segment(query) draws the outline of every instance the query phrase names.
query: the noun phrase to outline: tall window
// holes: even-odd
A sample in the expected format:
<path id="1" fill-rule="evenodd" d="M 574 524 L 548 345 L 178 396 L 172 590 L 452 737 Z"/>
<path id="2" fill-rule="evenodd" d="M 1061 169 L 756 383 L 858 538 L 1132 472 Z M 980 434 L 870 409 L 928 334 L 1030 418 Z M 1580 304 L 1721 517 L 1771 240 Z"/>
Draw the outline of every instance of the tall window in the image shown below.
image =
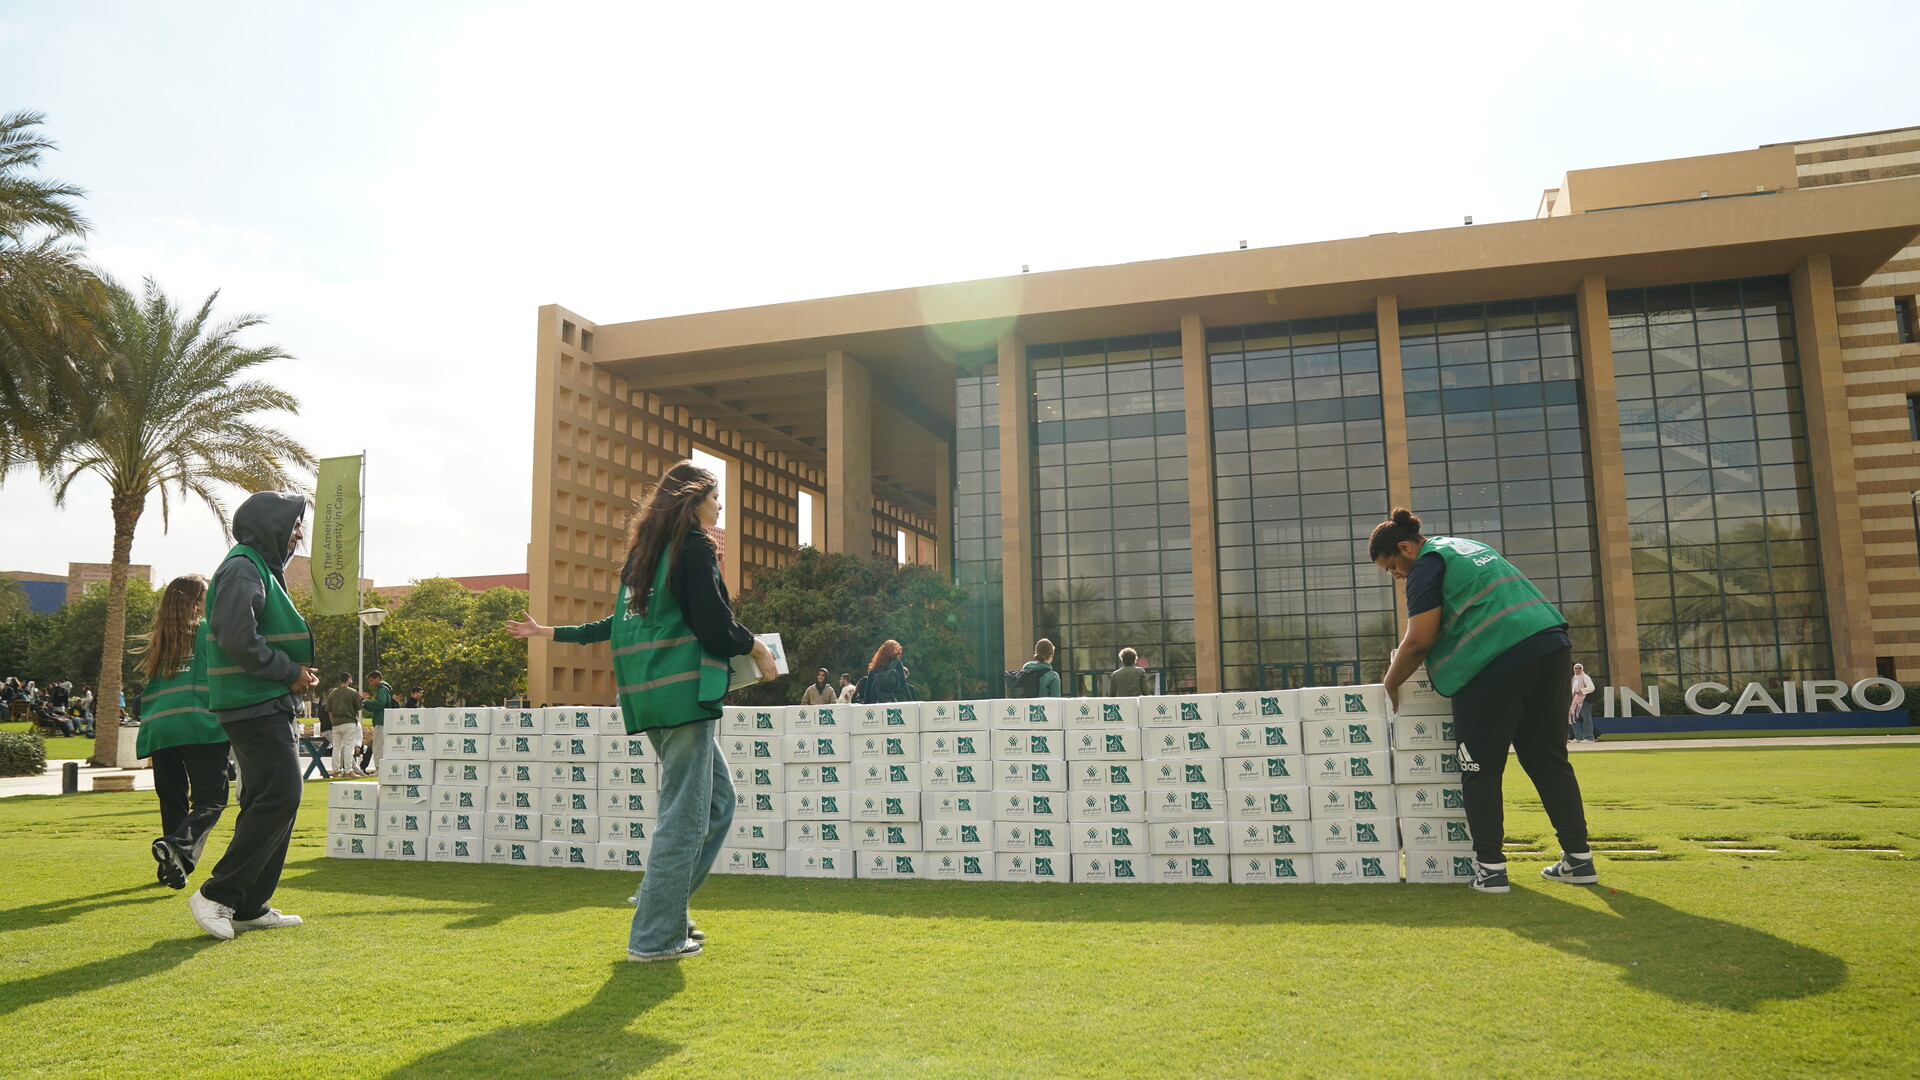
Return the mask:
<path id="1" fill-rule="evenodd" d="M 1599 680 L 1608 672 L 1601 622 L 1587 459 L 1581 406 L 1574 305 L 1569 296 L 1404 311 L 1400 317 L 1413 504 L 1427 535 L 1453 534 L 1490 544 L 1531 579 L 1568 619 L 1576 659 Z"/>
<path id="2" fill-rule="evenodd" d="M 1181 346 L 1178 332 L 1030 347 L 1035 413 L 1036 587 L 1040 634 L 1055 641 L 1068 694 L 1092 694 L 1099 675 L 1116 668 L 1119 648 L 1133 646 L 1148 666 L 1165 671 L 1170 689 L 1193 685 L 1193 597 Z"/>
<path id="3" fill-rule="evenodd" d="M 1831 664 L 1789 284 L 1783 277 L 1609 293 L 1643 668 L 1647 682 L 1671 689 L 1707 678 L 1734 684 L 1826 677 Z"/>
<path id="4" fill-rule="evenodd" d="M 963 632 L 973 647 L 976 685 L 969 692 L 996 696 L 1002 693 L 1003 627 L 999 413 L 997 351 L 987 350 L 957 355 L 956 417 L 953 522 L 955 580 L 967 593 L 963 609 Z"/>
<path id="5" fill-rule="evenodd" d="M 1388 511 L 1376 321 L 1368 314 L 1208 330 L 1213 415 L 1221 593 L 1221 632 L 1225 688 L 1236 689 L 1371 682 L 1381 678 L 1396 634 L 1389 580 L 1364 561 L 1364 539 Z"/>

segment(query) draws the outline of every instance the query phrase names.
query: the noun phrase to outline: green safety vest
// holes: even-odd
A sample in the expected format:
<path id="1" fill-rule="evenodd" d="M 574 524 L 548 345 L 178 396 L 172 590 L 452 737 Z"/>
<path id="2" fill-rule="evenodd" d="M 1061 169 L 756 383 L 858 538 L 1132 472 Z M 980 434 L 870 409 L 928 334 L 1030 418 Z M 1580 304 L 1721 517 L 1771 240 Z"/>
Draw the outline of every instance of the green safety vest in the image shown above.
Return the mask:
<path id="1" fill-rule="evenodd" d="M 721 701 L 730 686 L 730 664 L 707 655 L 687 622 L 667 583 L 671 552 L 665 552 L 660 560 L 650 594 L 651 599 L 645 616 L 630 613 L 628 588 L 623 584 L 617 592 L 610 633 L 611 652 L 619 703 L 628 734 L 654 728 L 671 727 L 709 718 L 710 710 L 701 703 Z"/>
<path id="2" fill-rule="evenodd" d="M 1565 624 L 1567 620 L 1526 577 L 1490 546 L 1462 538 L 1441 536 L 1427 539 L 1419 554 L 1438 553 L 1445 562 L 1439 635 L 1424 662 L 1433 685 L 1441 694 L 1450 697 L 1508 649 L 1539 632 Z"/>
<path id="3" fill-rule="evenodd" d="M 147 682 L 141 696 L 141 719 L 136 742 L 136 757 L 150 758 L 155 751 L 186 745 L 225 743 L 229 740 L 212 713 L 207 673 L 208 623 L 203 617 L 196 626 L 193 649 L 188 665 L 174 674 L 154 677 Z"/>
<path id="4" fill-rule="evenodd" d="M 247 545 L 236 545 L 227 557 L 244 556 L 255 565 L 266 592 L 265 604 L 259 615 L 258 631 L 270 647 L 303 664 L 311 664 L 313 656 L 312 640 L 308 625 L 259 552 Z M 211 705 L 216 711 L 236 709 L 291 694 L 289 685 L 253 675 L 238 665 L 210 636 L 208 642 L 208 670 Z M 206 600 L 207 618 L 211 618 L 215 602 L 215 588 L 210 588 Z"/>

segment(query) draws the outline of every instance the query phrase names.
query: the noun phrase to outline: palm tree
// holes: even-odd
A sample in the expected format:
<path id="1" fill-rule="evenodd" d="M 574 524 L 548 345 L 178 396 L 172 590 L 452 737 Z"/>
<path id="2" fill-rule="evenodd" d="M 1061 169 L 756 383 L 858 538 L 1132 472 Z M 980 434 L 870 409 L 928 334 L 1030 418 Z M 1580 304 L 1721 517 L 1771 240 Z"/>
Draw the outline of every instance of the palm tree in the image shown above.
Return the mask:
<path id="1" fill-rule="evenodd" d="M 77 365 L 66 413 L 42 452 L 43 474 L 54 488 L 55 505 L 63 505 L 70 485 L 83 474 L 94 473 L 109 484 L 114 535 L 98 700 L 111 704 L 118 700 L 125 633 L 126 582 L 134 533 L 150 494 L 159 492 L 164 530 L 170 515 L 170 494 L 196 497 L 227 524 L 219 486 L 232 485 L 249 491 L 287 488 L 290 466 L 312 469 L 314 456 L 286 434 L 248 419 L 257 412 L 298 412 L 294 396 L 263 380 L 236 381 L 251 367 L 291 357 L 276 346 L 242 346 L 238 337 L 264 320 L 247 314 L 218 324 L 211 321 L 217 291 L 190 313 L 176 306 L 151 279 L 139 297 L 111 280 L 105 283 L 105 301 L 95 319 L 103 350 L 98 362 Z M 118 730 L 110 720 L 96 740 L 94 761 L 107 766 L 118 766 Z"/>
<path id="2" fill-rule="evenodd" d="M 88 308 L 100 300 L 100 280 L 82 262 L 77 242 L 89 227 L 70 202 L 84 194 L 82 188 L 37 176 L 41 155 L 56 145 L 34 131 L 44 119 L 38 112 L 13 112 L 0 117 L 0 479 L 13 467 L 36 460 L 51 434 L 50 420 L 60 412 L 62 392 L 71 390 L 75 356 L 93 350 Z"/>

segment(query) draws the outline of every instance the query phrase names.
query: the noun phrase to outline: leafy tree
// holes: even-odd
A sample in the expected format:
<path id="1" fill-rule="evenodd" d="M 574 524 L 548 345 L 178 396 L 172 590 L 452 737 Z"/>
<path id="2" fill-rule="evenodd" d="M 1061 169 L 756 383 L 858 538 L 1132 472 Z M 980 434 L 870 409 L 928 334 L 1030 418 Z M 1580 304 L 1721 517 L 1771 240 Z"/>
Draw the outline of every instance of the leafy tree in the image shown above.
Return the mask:
<path id="1" fill-rule="evenodd" d="M 228 484 L 249 491 L 284 489 L 292 485 L 290 467 L 311 468 L 315 458 L 287 434 L 249 419 L 258 412 L 297 412 L 297 399 L 269 382 L 245 377 L 252 367 L 291 356 L 275 346 L 245 346 L 238 338 L 264 320 L 248 314 L 217 324 L 212 321 L 216 292 L 190 312 L 181 309 L 150 279 L 139 296 L 111 281 L 95 325 L 104 349 L 100 362 L 77 365 L 70 397 L 39 456 L 42 473 L 54 487 L 55 505 L 63 505 L 73 481 L 90 472 L 108 482 L 114 531 L 107 611 L 101 647 L 103 657 L 121 658 L 125 646 L 127 571 L 135 531 L 152 493 L 160 494 L 163 530 L 170 516 L 170 494 L 200 499 L 225 523 L 227 516 L 218 488 Z M 117 766 L 118 734 L 104 728 L 92 760 L 106 766 Z M 120 690 L 119 663 L 105 665 L 99 694 L 110 702 Z"/>
<path id="2" fill-rule="evenodd" d="M 793 562 L 782 568 L 761 572 L 736 604 L 736 616 L 757 633 L 780 632 L 788 654 L 790 674 L 770 684 L 761 684 L 738 691 L 734 698 L 749 703 L 795 703 L 817 667 L 834 672 L 862 673 L 880 643 L 890 637 L 902 643 L 913 684 L 925 699 L 953 698 L 983 692 L 972 672 L 972 651 L 963 634 L 961 622 L 964 593 L 940 572 L 925 566 L 901 566 L 882 559 L 803 548 Z"/>
<path id="3" fill-rule="evenodd" d="M 380 654 L 383 674 L 399 693 L 421 685 L 425 700 L 435 705 L 493 705 L 524 694 L 527 674 L 527 644 L 505 631 L 504 620 L 524 612 L 529 600 L 526 591 L 499 587 L 477 597 L 451 578 L 421 579 L 380 627 Z"/>
<path id="4" fill-rule="evenodd" d="M 22 585 L 8 577 L 0 576 L 0 624 L 4 624 L 31 613 L 31 603 Z"/>
<path id="5" fill-rule="evenodd" d="M 475 597 L 465 586 L 450 578 L 429 578 L 416 582 L 412 590 L 392 612 L 387 622 L 398 623 L 421 620 L 430 620 L 458 628 L 465 626 L 473 612 Z"/>
<path id="6" fill-rule="evenodd" d="M 314 648 L 314 664 L 320 675 L 320 684 L 314 691 L 320 698 L 335 685 L 339 674 L 345 672 L 358 676 L 360 652 L 359 618 L 354 614 L 321 616 L 313 614 L 313 600 L 311 592 L 299 591 L 293 597 L 296 607 L 307 621 L 313 636 Z M 378 667 L 378 634 L 373 630 L 368 630 L 366 644 L 366 670 Z M 368 607 L 385 607 L 381 594 L 367 593 L 365 600 Z"/>

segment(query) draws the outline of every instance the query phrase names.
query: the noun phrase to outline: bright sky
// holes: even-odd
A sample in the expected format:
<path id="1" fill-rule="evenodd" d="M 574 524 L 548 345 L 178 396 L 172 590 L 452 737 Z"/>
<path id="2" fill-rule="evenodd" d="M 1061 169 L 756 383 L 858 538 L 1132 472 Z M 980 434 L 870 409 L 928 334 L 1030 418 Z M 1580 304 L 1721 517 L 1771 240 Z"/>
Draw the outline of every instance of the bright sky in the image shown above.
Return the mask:
<path id="1" fill-rule="evenodd" d="M 1301 4 L 1284 2 L 861 4 L 181 3 L 0 1 L 0 108 L 45 111 L 53 175 L 86 188 L 92 258 L 129 283 L 151 274 L 185 304 L 220 289 L 219 312 L 267 315 L 262 335 L 298 357 L 266 371 L 303 402 L 285 425 L 320 457 L 369 452 L 368 572 L 378 581 L 523 571 L 529 525 L 535 308 L 557 301 L 601 323 L 1014 273 L 1316 240 L 1524 218 L 1564 171 L 1910 125 L 1920 119 L 1911 77 L 1920 6 L 1912 3 Z M 0 487 L 0 568 L 62 573 L 68 560 L 105 561 L 112 537 L 103 486 L 77 485 L 62 511 L 29 473 Z M 166 534 L 154 500 L 133 551 L 160 576 L 211 569 L 226 545 L 210 512 L 178 504 Z"/>

